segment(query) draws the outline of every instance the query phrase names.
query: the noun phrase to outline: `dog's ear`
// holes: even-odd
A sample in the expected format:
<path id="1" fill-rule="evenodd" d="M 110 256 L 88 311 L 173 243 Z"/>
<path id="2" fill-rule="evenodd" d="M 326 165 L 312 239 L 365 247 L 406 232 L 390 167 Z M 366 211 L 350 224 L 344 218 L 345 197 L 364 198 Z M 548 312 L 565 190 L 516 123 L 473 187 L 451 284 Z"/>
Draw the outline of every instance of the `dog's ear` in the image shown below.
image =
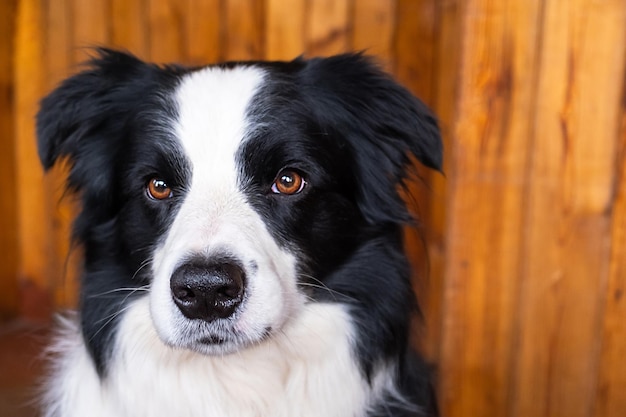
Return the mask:
<path id="1" fill-rule="evenodd" d="M 438 170 L 442 167 L 442 143 L 436 119 L 425 105 L 381 70 L 372 60 L 361 54 L 345 54 L 334 57 L 308 60 L 302 70 L 301 80 L 308 88 L 307 97 L 312 97 L 313 103 L 309 103 L 319 124 L 347 141 L 350 146 L 359 189 L 358 203 L 366 219 L 371 222 L 402 222 L 410 219 L 397 188 L 403 186 L 411 165 L 411 155 L 427 167 Z"/>
<path id="2" fill-rule="evenodd" d="M 90 194 L 105 196 L 110 185 L 111 175 L 120 144 L 123 139 L 124 127 L 138 102 L 138 90 L 131 86 L 135 80 L 146 76 L 148 65 L 128 54 L 105 49 L 99 49 L 84 71 L 67 79 L 46 97 L 41 102 L 40 109 L 37 115 L 37 133 L 39 157 L 45 169 L 50 169 L 59 159 L 67 159 L 71 166 L 67 186 L 74 191 L 84 191 L 88 188 Z"/>

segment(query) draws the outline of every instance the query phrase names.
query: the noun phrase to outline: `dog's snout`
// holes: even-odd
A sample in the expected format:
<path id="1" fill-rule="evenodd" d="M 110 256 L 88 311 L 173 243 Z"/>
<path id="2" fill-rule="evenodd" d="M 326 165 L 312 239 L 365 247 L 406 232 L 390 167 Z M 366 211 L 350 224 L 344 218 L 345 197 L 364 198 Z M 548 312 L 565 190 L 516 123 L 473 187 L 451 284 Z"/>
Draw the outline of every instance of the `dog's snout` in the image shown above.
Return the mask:
<path id="1" fill-rule="evenodd" d="M 229 262 L 204 264 L 200 263 L 188 263 L 177 268 L 172 275 L 170 282 L 171 291 L 174 302 L 186 317 L 192 319 L 201 319 L 207 321 L 212 321 L 219 318 L 226 318 L 232 315 L 243 299 L 245 280 L 245 273 L 239 265 Z"/>

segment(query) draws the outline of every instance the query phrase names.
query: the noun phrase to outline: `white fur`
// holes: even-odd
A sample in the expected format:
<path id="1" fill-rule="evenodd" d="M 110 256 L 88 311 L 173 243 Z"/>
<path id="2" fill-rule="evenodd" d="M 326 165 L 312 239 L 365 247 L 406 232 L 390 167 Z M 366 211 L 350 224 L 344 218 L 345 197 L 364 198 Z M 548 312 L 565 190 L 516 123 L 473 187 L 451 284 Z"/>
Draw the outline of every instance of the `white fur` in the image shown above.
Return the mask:
<path id="1" fill-rule="evenodd" d="M 102 383 L 94 371 L 75 322 L 64 333 L 59 347 L 61 365 L 48 386 L 52 405 L 47 416 L 79 417 L 169 417 L 173 416 L 200 417 L 242 417 L 247 416 L 296 417 L 300 416 L 349 417 L 363 416 L 372 402 L 377 400 L 389 386 L 390 376 L 388 369 L 380 372 L 372 388 L 363 378 L 354 359 L 352 341 L 353 327 L 349 315 L 341 305 L 308 303 L 299 316 L 288 322 L 281 333 L 255 346 L 225 356 L 209 356 L 164 345 L 155 332 L 150 316 L 147 297 L 134 302 L 121 321 L 108 376 Z"/>
<path id="2" fill-rule="evenodd" d="M 192 177 L 184 200 L 163 242 L 155 251 L 153 265 L 154 280 L 151 287 L 151 312 L 158 334 L 168 345 L 182 347 L 210 354 L 228 353 L 257 342 L 266 335 L 267 329 L 279 330 L 288 318 L 305 302 L 303 296 L 297 291 L 295 257 L 277 245 L 259 214 L 249 204 L 242 192 L 241 168 L 237 166 L 236 155 L 251 128 L 246 117 L 246 111 L 265 75 L 260 69 L 251 66 L 231 69 L 208 68 L 186 75 L 174 95 L 178 108 L 178 117 L 173 126 L 174 133 L 191 165 Z M 185 318 L 172 300 L 169 282 L 172 274 L 184 259 L 194 255 L 201 255 L 208 258 L 223 252 L 230 253 L 242 262 L 246 275 L 245 299 L 233 316 L 210 323 Z M 211 335 L 226 336 L 229 341 L 220 345 L 210 345 L 199 341 Z"/>

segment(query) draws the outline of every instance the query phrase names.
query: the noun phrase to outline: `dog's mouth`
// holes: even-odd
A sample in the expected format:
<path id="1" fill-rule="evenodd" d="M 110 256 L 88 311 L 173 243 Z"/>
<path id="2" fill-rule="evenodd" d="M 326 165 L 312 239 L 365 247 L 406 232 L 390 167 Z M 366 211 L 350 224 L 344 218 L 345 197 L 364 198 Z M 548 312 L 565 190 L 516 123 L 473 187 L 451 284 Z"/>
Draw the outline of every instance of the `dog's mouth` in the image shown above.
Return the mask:
<path id="1" fill-rule="evenodd" d="M 173 345 L 177 348 L 190 350 L 202 354 L 210 356 L 231 354 L 245 348 L 250 343 L 243 340 L 241 340 L 234 335 L 231 338 L 228 334 L 210 333 L 206 333 L 191 340 L 183 341 L 179 341 Z"/>
<path id="2" fill-rule="evenodd" d="M 210 335 L 199 339 L 198 341 L 200 344 L 209 345 L 222 345 L 226 343 L 227 339 L 223 337 L 216 335 Z"/>
<path id="3" fill-rule="evenodd" d="M 244 348 L 248 345 L 261 343 L 271 337 L 272 333 L 272 327 L 268 326 L 264 330 L 255 340 L 244 341 L 237 337 L 229 338 L 228 335 L 210 334 L 204 336 L 197 339 L 195 344 L 198 346 L 202 346 L 205 348 L 218 348 L 232 350 L 234 347 L 234 350 Z"/>

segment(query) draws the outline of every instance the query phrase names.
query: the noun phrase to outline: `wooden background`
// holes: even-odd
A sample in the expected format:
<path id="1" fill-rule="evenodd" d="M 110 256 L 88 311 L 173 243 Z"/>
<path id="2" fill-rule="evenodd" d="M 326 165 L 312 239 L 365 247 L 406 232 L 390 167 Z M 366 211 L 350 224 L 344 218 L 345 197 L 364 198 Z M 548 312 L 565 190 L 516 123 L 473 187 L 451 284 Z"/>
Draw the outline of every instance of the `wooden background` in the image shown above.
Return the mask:
<path id="1" fill-rule="evenodd" d="M 446 148 L 445 176 L 426 173 L 424 184 L 414 186 L 415 203 L 421 215 L 426 245 L 412 231 L 406 241 L 416 268 L 416 285 L 425 308 L 426 326 L 416 337 L 439 370 L 439 398 L 444 416 L 455 417 L 622 417 L 626 415 L 626 6 L 625 0 L 104 0 L 3 0 L 0 5 L 0 315 L 5 319 L 18 316 L 44 320 L 52 310 L 74 304 L 77 249 L 68 258 L 68 237 L 72 206 L 71 199 L 62 200 L 62 174 L 57 172 L 44 178 L 36 157 L 33 120 L 39 98 L 86 59 L 86 46 L 101 45 L 123 47 L 145 59 L 195 64 L 227 59 L 290 59 L 304 52 L 310 56 L 367 48 L 401 81 L 429 104 L 440 117 Z"/>

